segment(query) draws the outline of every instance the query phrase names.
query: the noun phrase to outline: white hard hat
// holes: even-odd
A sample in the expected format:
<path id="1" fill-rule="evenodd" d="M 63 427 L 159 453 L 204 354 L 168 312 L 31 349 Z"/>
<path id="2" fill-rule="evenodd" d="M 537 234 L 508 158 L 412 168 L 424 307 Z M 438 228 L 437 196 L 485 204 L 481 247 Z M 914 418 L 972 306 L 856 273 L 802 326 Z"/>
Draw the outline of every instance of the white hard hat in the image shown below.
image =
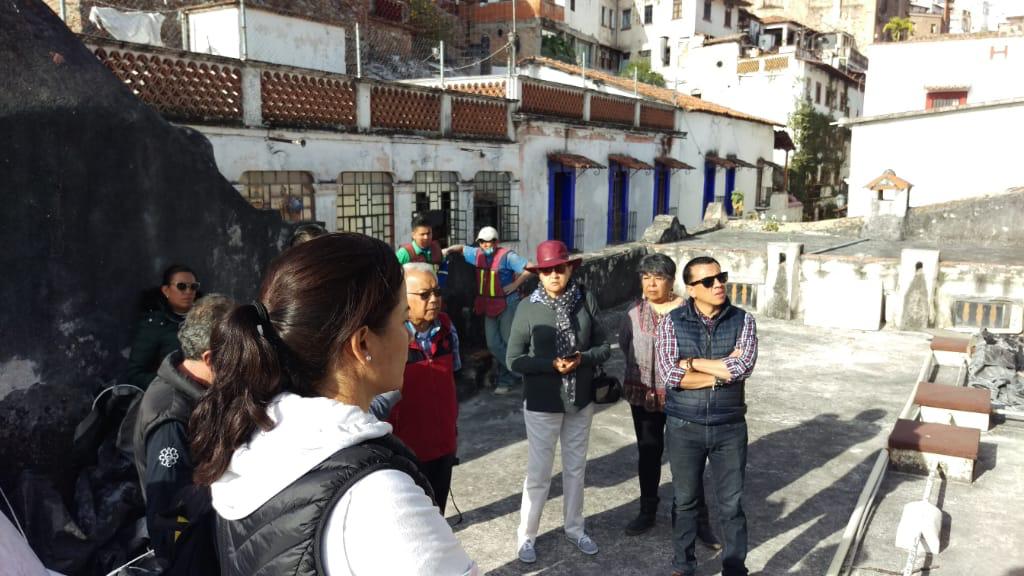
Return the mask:
<path id="1" fill-rule="evenodd" d="M 498 238 L 498 234 L 497 230 L 493 227 L 489 226 L 485 226 L 480 229 L 477 236 L 477 241 L 493 241 Z"/>

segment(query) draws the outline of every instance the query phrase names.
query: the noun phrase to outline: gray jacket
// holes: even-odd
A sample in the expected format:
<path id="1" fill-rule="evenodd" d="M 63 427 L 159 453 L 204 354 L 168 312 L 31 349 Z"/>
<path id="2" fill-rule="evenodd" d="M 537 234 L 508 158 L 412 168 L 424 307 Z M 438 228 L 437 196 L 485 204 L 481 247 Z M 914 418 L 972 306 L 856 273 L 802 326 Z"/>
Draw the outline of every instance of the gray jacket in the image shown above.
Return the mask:
<path id="1" fill-rule="evenodd" d="M 556 356 L 556 324 L 554 311 L 549 306 L 526 299 L 519 303 L 512 326 L 507 346 L 507 363 L 510 369 L 523 375 L 526 406 L 528 410 L 542 412 L 564 412 L 561 376 L 554 368 L 553 364 Z M 610 349 L 603 326 L 597 317 L 598 307 L 596 299 L 591 293 L 581 287 L 585 295 L 575 313 L 574 327 L 582 361 L 576 372 L 575 406 L 581 408 L 587 406 L 593 399 L 592 381 L 595 368 L 610 357 Z"/>

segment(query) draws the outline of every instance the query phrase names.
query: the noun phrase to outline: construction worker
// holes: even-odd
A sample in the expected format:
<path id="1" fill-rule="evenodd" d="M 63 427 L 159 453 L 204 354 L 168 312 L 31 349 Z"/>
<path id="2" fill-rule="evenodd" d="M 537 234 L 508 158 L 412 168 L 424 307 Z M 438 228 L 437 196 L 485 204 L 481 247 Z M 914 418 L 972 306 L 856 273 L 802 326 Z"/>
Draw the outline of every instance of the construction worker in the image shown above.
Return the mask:
<path id="1" fill-rule="evenodd" d="M 396 250 L 396 255 L 401 266 L 413 262 L 424 262 L 433 265 L 435 273 L 438 278 L 438 283 L 441 288 L 445 288 L 447 277 L 447 263 L 445 259 L 446 253 L 437 241 L 433 239 L 433 229 L 429 219 L 425 216 L 421 215 L 414 218 L 412 222 L 411 242 L 403 244 Z"/>
<path id="2" fill-rule="evenodd" d="M 519 301 L 518 289 L 533 274 L 525 269 L 529 264 L 528 260 L 512 250 L 500 247 L 497 229 L 485 225 L 477 234 L 477 247 L 454 245 L 447 249 L 447 253 L 461 253 L 466 262 L 477 268 L 476 283 L 477 287 L 473 313 L 483 316 L 487 346 L 494 358 L 496 370 L 495 393 L 502 394 L 509 392 L 512 386 L 519 380 L 519 376 L 509 370 L 506 364 L 506 347 L 515 311 Z"/>

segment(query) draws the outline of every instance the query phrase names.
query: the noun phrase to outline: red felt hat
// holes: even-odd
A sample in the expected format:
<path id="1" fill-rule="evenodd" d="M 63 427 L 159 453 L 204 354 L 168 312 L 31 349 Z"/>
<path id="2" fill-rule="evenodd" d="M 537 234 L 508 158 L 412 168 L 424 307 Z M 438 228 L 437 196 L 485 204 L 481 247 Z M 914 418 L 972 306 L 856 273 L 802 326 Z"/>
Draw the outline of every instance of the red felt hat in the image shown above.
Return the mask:
<path id="1" fill-rule="evenodd" d="M 580 257 L 571 257 L 567 247 L 562 241 L 556 240 L 548 240 L 541 243 L 537 248 L 535 264 L 525 267 L 532 272 L 536 272 L 543 269 L 552 268 L 562 264 L 569 264 L 576 268 L 582 261 Z"/>

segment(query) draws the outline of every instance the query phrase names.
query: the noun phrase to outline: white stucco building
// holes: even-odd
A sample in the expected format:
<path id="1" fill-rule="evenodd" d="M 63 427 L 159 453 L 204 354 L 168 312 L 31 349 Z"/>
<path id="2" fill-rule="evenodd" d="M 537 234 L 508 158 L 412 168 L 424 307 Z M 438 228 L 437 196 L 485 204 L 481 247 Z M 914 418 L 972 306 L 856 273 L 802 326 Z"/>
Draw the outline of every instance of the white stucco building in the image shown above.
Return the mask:
<path id="1" fill-rule="evenodd" d="M 185 41 L 189 51 L 298 67 L 342 74 L 346 72 L 345 46 L 346 30 L 342 25 L 314 21 L 257 7 L 246 7 L 242 13 L 239 4 L 231 2 L 196 8 L 184 11 L 187 33 Z"/>
<path id="2" fill-rule="evenodd" d="M 888 168 L 913 185 L 908 201 L 911 207 L 1001 192 L 1024 183 L 1017 147 L 1013 145 L 1012 132 L 1024 122 L 1024 37 L 991 34 L 947 35 L 906 42 L 874 45 L 870 48 L 871 72 L 867 80 L 863 117 L 842 122 L 852 129 L 849 216 L 868 215 L 872 192 L 863 188 Z"/>

